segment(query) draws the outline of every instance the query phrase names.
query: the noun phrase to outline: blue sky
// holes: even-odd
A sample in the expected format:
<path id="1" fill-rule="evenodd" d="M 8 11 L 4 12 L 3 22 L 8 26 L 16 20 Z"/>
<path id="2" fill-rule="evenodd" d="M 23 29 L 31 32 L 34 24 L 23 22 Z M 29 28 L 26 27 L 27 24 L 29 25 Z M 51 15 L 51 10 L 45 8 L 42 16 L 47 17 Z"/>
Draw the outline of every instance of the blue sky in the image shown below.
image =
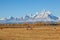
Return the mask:
<path id="1" fill-rule="evenodd" d="M 44 9 L 49 10 L 54 14 L 52 15 L 60 16 L 60 0 L 0 0 L 0 18 L 5 17 L 11 16 L 18 17 L 20 16 L 21 17 L 27 14 L 35 14 L 36 12 L 40 12 Z"/>

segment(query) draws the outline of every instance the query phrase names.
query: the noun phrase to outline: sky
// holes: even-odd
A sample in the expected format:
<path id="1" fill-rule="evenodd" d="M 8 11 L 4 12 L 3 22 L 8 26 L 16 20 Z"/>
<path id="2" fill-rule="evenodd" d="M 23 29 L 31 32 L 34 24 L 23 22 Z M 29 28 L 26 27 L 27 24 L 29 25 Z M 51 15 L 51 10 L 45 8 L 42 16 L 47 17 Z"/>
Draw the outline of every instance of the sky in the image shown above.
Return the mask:
<path id="1" fill-rule="evenodd" d="M 33 14 L 33 15 L 37 13 L 35 12 L 39 12 L 43 11 L 43 9 L 51 11 L 53 15 L 58 16 L 60 16 L 60 0 L 0 0 L 0 18 L 11 16 L 16 17 L 21 17 L 27 15 L 25 14 L 31 15 L 29 14 Z"/>

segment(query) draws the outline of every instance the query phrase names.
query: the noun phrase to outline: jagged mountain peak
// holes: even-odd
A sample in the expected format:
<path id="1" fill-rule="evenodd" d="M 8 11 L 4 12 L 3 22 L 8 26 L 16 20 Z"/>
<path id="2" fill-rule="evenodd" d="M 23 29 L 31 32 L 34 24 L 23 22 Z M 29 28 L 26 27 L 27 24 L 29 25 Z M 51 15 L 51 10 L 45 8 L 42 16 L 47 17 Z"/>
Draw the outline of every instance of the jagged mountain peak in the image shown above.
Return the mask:
<path id="1" fill-rule="evenodd" d="M 53 22 L 58 21 L 59 17 L 54 16 L 50 11 L 43 10 L 41 13 L 36 12 L 36 14 L 34 15 L 26 15 L 23 17 L 18 17 L 20 18 L 16 17 L 10 16 L 6 18 L 0 18 L 0 23 L 3 23 L 1 22 L 6 23 L 18 23 L 27 21 L 31 22 L 29 21 L 33 22 L 34 20 L 34 22 L 41 21 L 39 22 L 43 21 L 44 22 L 45 21 L 46 22 L 50 21 L 48 22 L 53 21 L 55 21 Z"/>
<path id="2" fill-rule="evenodd" d="M 0 20 L 6 20 L 8 18 L 0 18 Z"/>
<path id="3" fill-rule="evenodd" d="M 10 16 L 8 17 L 6 18 L 8 19 L 15 19 L 17 17 Z"/>
<path id="4" fill-rule="evenodd" d="M 35 15 L 36 18 L 45 18 L 49 15 L 51 15 L 51 12 L 49 11 L 43 10 L 42 12 Z"/>
<path id="5" fill-rule="evenodd" d="M 49 11 L 43 10 L 42 12 L 34 16 L 34 17 L 36 20 L 36 21 L 40 20 L 38 21 L 55 21 L 59 19 L 59 18 L 55 16 Z"/>

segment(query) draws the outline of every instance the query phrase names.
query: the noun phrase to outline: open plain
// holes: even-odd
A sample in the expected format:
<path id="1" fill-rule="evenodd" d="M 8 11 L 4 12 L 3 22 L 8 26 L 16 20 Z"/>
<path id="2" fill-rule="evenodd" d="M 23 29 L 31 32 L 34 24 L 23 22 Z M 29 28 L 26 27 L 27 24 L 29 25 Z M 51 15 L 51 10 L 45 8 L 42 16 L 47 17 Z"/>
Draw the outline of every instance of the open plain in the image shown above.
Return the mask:
<path id="1" fill-rule="evenodd" d="M 37 27 L 30 29 L 29 27 L 27 31 L 27 28 L 4 28 L 0 29 L 0 40 L 60 40 L 60 26 L 41 26 Z"/>

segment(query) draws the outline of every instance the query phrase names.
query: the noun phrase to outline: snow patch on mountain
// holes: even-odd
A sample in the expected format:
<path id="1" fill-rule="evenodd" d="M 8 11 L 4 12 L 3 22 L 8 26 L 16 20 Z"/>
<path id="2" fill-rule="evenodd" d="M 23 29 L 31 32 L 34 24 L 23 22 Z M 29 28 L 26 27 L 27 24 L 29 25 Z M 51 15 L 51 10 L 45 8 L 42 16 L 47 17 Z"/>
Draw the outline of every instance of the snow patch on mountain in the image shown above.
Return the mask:
<path id="1" fill-rule="evenodd" d="M 32 15 L 27 15 L 23 17 L 14 17 L 10 16 L 6 18 L 0 18 L 0 23 L 18 23 L 31 22 L 53 22 L 51 21 L 55 22 L 59 22 L 60 21 L 60 17 L 58 17 L 54 16 L 50 11 L 43 10 L 45 11 L 43 11 L 40 13 L 36 12 L 36 14 L 34 15 L 30 14 Z"/>

